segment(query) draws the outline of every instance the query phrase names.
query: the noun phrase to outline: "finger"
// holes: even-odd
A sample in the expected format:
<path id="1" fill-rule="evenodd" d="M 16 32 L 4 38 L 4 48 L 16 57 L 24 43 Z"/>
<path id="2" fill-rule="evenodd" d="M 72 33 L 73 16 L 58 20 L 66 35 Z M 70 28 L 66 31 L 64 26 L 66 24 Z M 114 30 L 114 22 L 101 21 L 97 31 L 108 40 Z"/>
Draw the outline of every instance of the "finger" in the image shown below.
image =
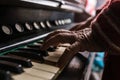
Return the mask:
<path id="1" fill-rule="evenodd" d="M 56 36 L 54 36 L 52 37 L 43 43 L 42 48 L 41 46 L 41 50 L 45 50 L 49 48 L 49 46 L 57 46 L 59 43 L 58 38 L 57 40 Z"/>
<path id="2" fill-rule="evenodd" d="M 50 38 L 46 41 L 44 43 L 42 48 L 40 49 L 46 50 L 46 49 L 50 47 L 48 46 L 52 46 L 50 45 L 55 46 L 56 46 L 60 43 L 71 43 L 75 42 L 74 34 L 70 33 L 72 34 L 68 33 L 60 33 Z"/>
<path id="3" fill-rule="evenodd" d="M 70 31 L 77 31 L 82 25 L 82 23 L 81 23 L 79 24 L 78 24 L 70 29 Z"/>
<path id="4" fill-rule="evenodd" d="M 71 46 L 66 49 L 61 57 L 58 62 L 58 66 L 62 68 L 63 67 L 69 63 L 72 58 L 73 58 L 76 53 L 78 53 L 81 48 L 80 44 L 81 46 L 81 43 L 79 42 L 75 42 L 75 43 L 71 45 Z"/>
<path id="5" fill-rule="evenodd" d="M 70 31 L 62 29 L 58 30 L 57 30 L 51 33 L 46 37 L 45 37 L 44 41 L 46 41 L 51 37 L 57 34 L 62 33 L 70 33 Z"/>

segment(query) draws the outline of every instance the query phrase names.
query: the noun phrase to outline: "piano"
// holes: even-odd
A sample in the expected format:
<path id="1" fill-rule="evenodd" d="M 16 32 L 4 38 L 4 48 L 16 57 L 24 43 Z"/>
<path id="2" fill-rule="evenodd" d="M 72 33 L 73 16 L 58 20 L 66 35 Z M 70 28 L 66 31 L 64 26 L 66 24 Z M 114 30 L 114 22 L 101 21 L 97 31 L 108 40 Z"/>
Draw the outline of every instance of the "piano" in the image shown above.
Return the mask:
<path id="1" fill-rule="evenodd" d="M 44 37 L 48 35 L 51 32 L 58 29 L 69 29 L 75 25 L 76 25 L 74 17 L 76 13 L 83 14 L 84 10 L 84 7 L 82 3 L 72 1 L 72 0 L 66 1 L 68 0 L 1 0 L 0 3 L 0 80 L 66 80 L 68 79 L 63 79 L 67 73 L 69 73 L 67 66 L 69 66 L 69 64 L 63 68 L 62 68 L 56 65 L 60 57 L 68 45 L 62 45 L 56 48 L 57 47 L 50 46 L 50 48 L 46 51 L 40 51 L 40 48 L 43 42 Z M 70 61 L 72 61 L 77 60 L 80 65 L 80 69 L 79 67 L 80 72 L 79 76 L 82 77 L 87 63 L 88 55 L 87 57 L 81 54 L 77 54 L 73 60 Z M 72 77 L 71 80 L 73 80 Z"/>

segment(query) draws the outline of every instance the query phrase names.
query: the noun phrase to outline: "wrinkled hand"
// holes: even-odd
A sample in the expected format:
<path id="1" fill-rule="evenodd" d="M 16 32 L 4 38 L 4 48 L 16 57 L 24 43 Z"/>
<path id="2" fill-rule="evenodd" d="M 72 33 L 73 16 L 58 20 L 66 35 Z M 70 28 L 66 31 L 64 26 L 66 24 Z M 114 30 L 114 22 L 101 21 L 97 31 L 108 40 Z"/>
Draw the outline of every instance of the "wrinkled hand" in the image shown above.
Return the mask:
<path id="1" fill-rule="evenodd" d="M 44 40 L 43 49 L 46 49 L 51 45 L 55 46 L 59 44 L 60 43 L 70 43 L 71 44 L 75 42 L 76 40 L 76 33 L 68 30 L 60 29 L 61 30 L 57 30 L 48 35 Z"/>
<path id="2" fill-rule="evenodd" d="M 75 43 L 80 43 L 80 42 L 82 39 L 83 38 L 86 36 L 82 34 L 85 33 L 81 30 L 82 31 L 72 31 L 61 29 L 62 30 L 57 30 L 48 35 L 44 40 L 44 41 L 42 49 L 45 50 L 48 48 L 50 47 L 48 46 L 56 46 L 61 43 L 69 43 L 72 45 L 70 46 L 77 44 Z"/>
<path id="3" fill-rule="evenodd" d="M 55 31 L 50 34 L 45 38 L 44 43 L 42 49 L 45 50 L 48 48 L 50 47 L 48 46 L 52 46 L 50 45 L 55 46 L 56 46 L 61 43 L 69 43 L 72 45 L 66 49 L 59 61 L 58 64 L 59 67 L 63 67 L 63 65 L 64 65 L 73 57 L 75 53 L 79 51 L 80 47 L 79 44 L 80 46 L 80 42 L 78 41 L 78 37 L 76 33 L 71 31 L 65 30 L 59 30 Z"/>
<path id="4" fill-rule="evenodd" d="M 59 67 L 63 67 L 65 64 L 69 62 L 69 60 L 71 60 L 77 52 L 86 50 L 90 48 L 88 39 L 90 34 L 91 34 L 91 30 L 90 28 L 86 28 L 86 29 L 78 31 L 61 30 L 59 30 L 55 31 L 50 34 L 45 38 L 44 43 L 42 49 L 42 50 L 46 50 L 46 49 L 50 47 L 48 46 L 55 46 L 59 44 L 60 43 L 69 43 L 72 45 L 68 47 L 67 48 L 64 52 L 59 61 L 58 64 Z"/>

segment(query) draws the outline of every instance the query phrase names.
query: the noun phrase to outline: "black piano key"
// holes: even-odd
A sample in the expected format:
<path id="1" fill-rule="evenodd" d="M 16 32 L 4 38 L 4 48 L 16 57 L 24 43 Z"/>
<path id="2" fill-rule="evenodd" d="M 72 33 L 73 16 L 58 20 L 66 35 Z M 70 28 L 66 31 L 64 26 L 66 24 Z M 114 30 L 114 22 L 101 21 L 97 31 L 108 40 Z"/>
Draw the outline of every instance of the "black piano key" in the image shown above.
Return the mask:
<path id="1" fill-rule="evenodd" d="M 47 50 L 48 51 L 53 52 L 58 48 L 54 46 L 50 46 Z M 34 45 L 37 46 L 42 47 L 43 41 L 39 41 L 35 43 L 37 43 L 40 45 Z"/>
<path id="2" fill-rule="evenodd" d="M 27 47 L 33 48 L 37 48 L 38 49 L 39 47 L 39 50 L 41 46 L 39 45 L 27 45 Z"/>
<path id="3" fill-rule="evenodd" d="M 42 44 L 45 42 L 41 41 L 36 42 Z"/>
<path id="4" fill-rule="evenodd" d="M 44 61 L 43 56 L 40 54 L 30 52 L 24 51 L 20 50 L 22 51 L 18 50 L 17 51 L 11 52 L 10 53 L 10 54 L 20 56 L 31 59 L 37 60 L 41 62 L 42 64 Z"/>
<path id="5" fill-rule="evenodd" d="M 27 47 L 39 49 L 40 51 L 41 45 L 28 45 Z M 50 46 L 47 50 L 47 51 L 54 52 L 57 48 L 58 47 Z"/>
<path id="6" fill-rule="evenodd" d="M 47 51 L 43 51 L 39 49 L 41 48 L 33 48 L 27 47 L 29 48 L 21 48 L 17 50 L 20 50 L 30 52 L 37 54 L 40 54 L 44 56 L 48 56 L 48 52 Z"/>
<path id="7" fill-rule="evenodd" d="M 28 45 L 28 47 L 35 48 L 40 50 L 42 46 L 42 44 L 36 44 L 34 45 Z M 53 52 L 58 48 L 54 46 L 50 46 L 47 50 L 48 51 Z"/>
<path id="8" fill-rule="evenodd" d="M 9 56 L 5 55 L 7 56 L 0 56 L 0 60 L 3 60 L 16 63 L 20 64 L 25 67 L 32 67 L 32 63 L 30 59 L 20 57 L 16 56 Z"/>
<path id="9" fill-rule="evenodd" d="M 10 62 L 6 61 L 0 60 L 0 69 L 5 70 L 6 70 L 16 73 L 20 73 L 24 72 L 22 65 Z"/>
<path id="10" fill-rule="evenodd" d="M 47 50 L 47 51 L 54 52 L 57 48 L 58 47 L 50 46 Z"/>
<path id="11" fill-rule="evenodd" d="M 0 70 L 0 80 L 13 80 L 9 71 Z"/>

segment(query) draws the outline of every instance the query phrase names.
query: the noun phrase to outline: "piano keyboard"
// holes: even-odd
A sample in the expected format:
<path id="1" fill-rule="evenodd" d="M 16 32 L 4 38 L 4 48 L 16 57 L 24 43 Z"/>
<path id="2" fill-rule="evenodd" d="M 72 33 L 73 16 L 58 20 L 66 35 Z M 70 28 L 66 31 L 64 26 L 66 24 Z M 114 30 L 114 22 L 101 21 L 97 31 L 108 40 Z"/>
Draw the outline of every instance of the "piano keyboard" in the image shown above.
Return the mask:
<path id="1" fill-rule="evenodd" d="M 10 71 L 12 76 L 11 76 L 13 80 L 52 80 L 56 79 L 56 78 L 61 71 L 61 68 L 56 66 L 57 63 L 60 57 L 64 51 L 66 47 L 65 46 L 53 47 L 52 46 L 46 51 L 40 51 L 40 48 L 42 44 L 43 43 L 39 41 L 37 42 L 36 42 L 32 44 L 22 47 L 21 47 L 16 50 L 8 52 L 6 55 L 0 56 L 0 65 L 3 65 L 2 62 L 2 61 L 4 62 L 4 67 L 7 67 L 5 68 L 4 68 L 0 66 L 0 68 L 1 70 Z M 8 80 L 6 79 L 5 79 L 3 80 Z"/>

